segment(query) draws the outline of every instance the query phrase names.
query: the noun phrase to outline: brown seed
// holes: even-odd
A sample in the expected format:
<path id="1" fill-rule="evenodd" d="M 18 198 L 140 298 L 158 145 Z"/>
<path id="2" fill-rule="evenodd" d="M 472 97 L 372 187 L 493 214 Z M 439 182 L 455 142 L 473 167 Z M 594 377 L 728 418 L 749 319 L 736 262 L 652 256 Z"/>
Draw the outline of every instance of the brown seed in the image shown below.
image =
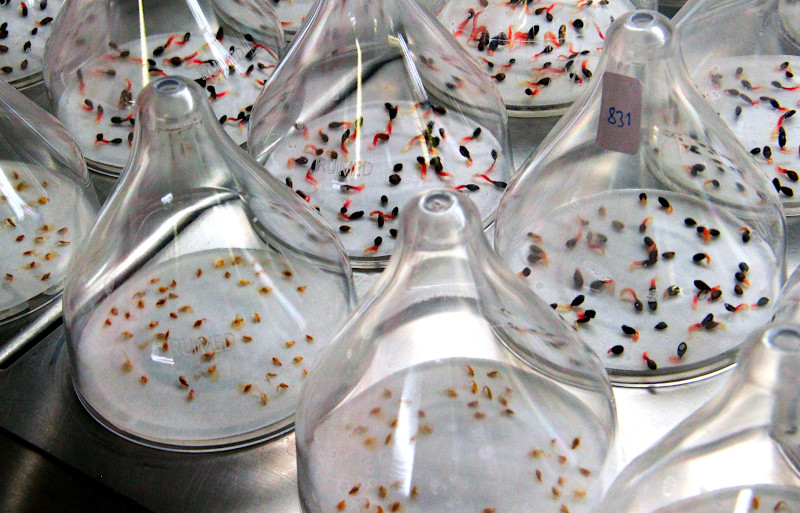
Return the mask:
<path id="1" fill-rule="evenodd" d="M 122 364 L 121 369 L 125 372 L 131 372 L 133 368 L 132 363 L 127 358 L 126 361 Z"/>
<path id="2" fill-rule="evenodd" d="M 486 416 L 485 412 L 479 411 L 475 413 L 474 416 L 476 419 L 481 420 L 485 418 Z"/>
<path id="3" fill-rule="evenodd" d="M 559 497 L 561 496 L 561 492 L 560 491 L 557 487 L 553 486 L 551 489 L 551 491 L 554 497 Z"/>
<path id="4" fill-rule="evenodd" d="M 174 319 L 178 317 L 178 314 L 176 312 L 172 312 L 168 315 L 170 315 L 170 317 Z"/>
<path id="5" fill-rule="evenodd" d="M 543 478 L 541 470 L 537 469 L 535 473 L 536 473 L 536 477 L 537 481 L 542 482 L 543 482 Z"/>
<path id="6" fill-rule="evenodd" d="M 391 442 L 392 438 L 392 434 L 390 433 L 386 436 L 384 444 L 387 445 Z"/>
<path id="7" fill-rule="evenodd" d="M 583 476 L 587 477 L 591 476 L 591 471 L 585 468 L 581 467 L 580 469 L 579 467 L 579 471 Z"/>
<path id="8" fill-rule="evenodd" d="M 253 340 L 251 336 L 244 335 L 243 338 L 242 336 L 244 342 L 251 342 Z"/>
<path id="9" fill-rule="evenodd" d="M 448 396 L 454 398 L 458 396 L 458 393 L 453 388 L 449 388 L 445 391 Z"/>
<path id="10" fill-rule="evenodd" d="M 577 438 L 577 437 L 572 441 L 571 446 L 571 447 L 573 450 L 578 448 L 580 445 L 580 438 Z"/>
<path id="11" fill-rule="evenodd" d="M 149 328 L 153 329 L 159 325 L 158 321 L 151 321 L 149 324 Z"/>
<path id="12" fill-rule="evenodd" d="M 48 203 L 49 199 L 46 197 L 43 196 L 38 198 L 38 203 L 40 204 L 44 204 Z"/>
<path id="13" fill-rule="evenodd" d="M 475 408 L 479 405 L 479 401 L 470 401 L 472 402 L 468 403 L 468 407 L 473 408 Z"/>
<path id="14" fill-rule="evenodd" d="M 166 304 L 167 300 L 166 298 L 162 298 L 156 302 L 156 306 L 159 307 L 164 306 L 162 305 Z"/>
<path id="15" fill-rule="evenodd" d="M 207 360 L 213 359 L 216 353 L 215 351 L 210 351 L 212 352 L 207 352 L 202 355 L 203 358 Z"/>
<path id="16" fill-rule="evenodd" d="M 187 305 L 186 306 L 182 306 L 179 310 L 181 312 L 189 312 L 193 311 L 192 307 Z"/>
<path id="17" fill-rule="evenodd" d="M 254 313 L 253 316 L 253 322 L 256 323 L 260 323 L 261 321 L 261 319 L 258 313 Z"/>
<path id="18" fill-rule="evenodd" d="M 401 504 L 398 502 L 394 502 L 391 506 L 391 510 L 392 512 L 396 512 L 400 510 Z"/>
<path id="19" fill-rule="evenodd" d="M 143 309 L 145 306 L 145 302 L 141 299 L 140 299 L 137 304 L 137 306 L 139 309 Z"/>
<path id="20" fill-rule="evenodd" d="M 133 337 L 133 333 L 129 331 L 125 331 L 121 334 L 124 338 L 129 339 Z"/>
<path id="21" fill-rule="evenodd" d="M 276 357 L 273 357 L 272 360 L 274 365 L 278 366 L 282 366 L 282 364 L 280 360 Z"/>
<path id="22" fill-rule="evenodd" d="M 313 336 L 307 334 L 305 337 L 307 342 L 311 343 L 315 340 Z"/>
<path id="23" fill-rule="evenodd" d="M 498 371 L 494 370 L 487 373 L 487 376 L 491 378 L 496 378 L 498 374 Z"/>
<path id="24" fill-rule="evenodd" d="M 286 347 L 289 348 L 295 345 L 295 341 L 291 340 L 286 342 L 285 343 Z"/>
<path id="25" fill-rule="evenodd" d="M 271 292 L 273 288 L 269 287 L 261 287 L 259 291 L 263 294 L 267 294 Z"/>
<path id="26" fill-rule="evenodd" d="M 187 387 L 189 386 L 189 384 L 187 380 L 184 376 L 179 376 L 179 381 L 182 386 Z"/>
<path id="27" fill-rule="evenodd" d="M 196 277 L 201 277 L 202 275 L 202 271 L 203 273 L 202 269 L 198 268 L 196 272 Z"/>
<path id="28" fill-rule="evenodd" d="M 353 495 L 357 494 L 360 488 L 361 484 L 360 483 L 351 488 L 351 489 L 348 493 L 350 494 L 348 495 Z"/>
<path id="29" fill-rule="evenodd" d="M 297 287 L 297 291 L 302 294 L 303 293 L 306 291 L 307 286 L 304 285 L 302 286 Z"/>
<path id="30" fill-rule="evenodd" d="M 162 345 L 162 351 L 167 351 L 169 348 L 169 346 L 167 342 L 164 342 Z"/>
<path id="31" fill-rule="evenodd" d="M 48 273 L 50 272 L 46 273 L 42 276 L 41 281 L 46 281 L 50 278 L 51 274 L 52 273 Z"/>
<path id="32" fill-rule="evenodd" d="M 246 384 L 243 389 L 243 393 L 248 393 L 250 392 L 252 388 L 252 384 Z"/>
<path id="33" fill-rule="evenodd" d="M 385 487 L 383 486 L 379 486 L 379 498 L 381 499 L 385 499 L 387 494 L 387 491 Z"/>
<path id="34" fill-rule="evenodd" d="M 293 360 L 295 364 L 299 364 L 303 361 L 303 357 L 301 356 L 297 356 L 296 358 L 295 356 Z"/>
<path id="35" fill-rule="evenodd" d="M 146 376 L 142 375 L 140 378 L 140 382 L 143 384 L 146 384 L 148 382 L 148 378 Z"/>
<path id="36" fill-rule="evenodd" d="M 260 398 L 263 406 L 268 404 L 268 398 L 267 394 L 263 393 L 260 394 Z"/>
<path id="37" fill-rule="evenodd" d="M 227 271 L 224 273 L 224 277 L 227 279 L 229 279 L 231 277 L 231 273 Z"/>
<path id="38" fill-rule="evenodd" d="M 239 285 L 244 286 L 246 286 L 250 284 L 251 283 L 247 280 L 242 279 L 239 281 Z"/>
<path id="39" fill-rule="evenodd" d="M 423 424 L 419 426 L 419 433 L 424 434 L 430 434 L 434 431 L 433 430 L 432 426 L 428 424 Z"/>

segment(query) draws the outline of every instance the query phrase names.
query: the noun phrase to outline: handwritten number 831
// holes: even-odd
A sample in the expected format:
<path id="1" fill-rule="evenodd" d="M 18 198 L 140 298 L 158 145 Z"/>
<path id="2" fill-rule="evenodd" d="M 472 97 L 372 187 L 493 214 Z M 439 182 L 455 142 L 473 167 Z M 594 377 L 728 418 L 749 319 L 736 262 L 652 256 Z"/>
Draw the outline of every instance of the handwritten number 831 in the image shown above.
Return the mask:
<path id="1" fill-rule="evenodd" d="M 630 113 L 626 113 L 615 109 L 614 107 L 610 107 L 608 113 L 607 123 L 614 126 L 622 128 L 626 126 L 630 126 L 631 122 L 631 118 Z"/>

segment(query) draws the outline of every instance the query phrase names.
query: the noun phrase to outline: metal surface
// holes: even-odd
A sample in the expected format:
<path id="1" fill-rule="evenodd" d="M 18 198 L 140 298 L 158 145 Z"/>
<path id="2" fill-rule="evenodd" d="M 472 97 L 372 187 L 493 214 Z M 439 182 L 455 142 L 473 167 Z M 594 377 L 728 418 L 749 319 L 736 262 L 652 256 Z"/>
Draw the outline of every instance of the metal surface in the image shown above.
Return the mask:
<path id="1" fill-rule="evenodd" d="M 59 328 L 6 370 L 0 370 L 0 426 L 60 460 L 155 512 L 190 511 L 197 513 L 251 512 L 300 513 L 300 506 L 297 498 L 294 435 L 289 435 L 270 443 L 232 452 L 209 454 L 185 454 L 167 453 L 139 446 L 117 437 L 92 420 L 79 403 L 72 388 L 68 358 L 63 329 Z M 730 373 L 722 373 L 709 379 L 673 387 L 615 389 L 619 416 L 619 438 L 625 461 L 632 459 L 696 409 L 727 382 Z M 555 122 L 551 117 L 511 120 L 511 137 L 515 163 L 519 165 L 537 145 Z M 357 291 L 362 296 L 375 281 L 377 273 L 361 273 L 356 276 Z M 800 255 L 800 238 L 791 236 L 788 269 L 794 269 Z M 791 235 L 800 234 L 800 220 L 789 223 Z"/>

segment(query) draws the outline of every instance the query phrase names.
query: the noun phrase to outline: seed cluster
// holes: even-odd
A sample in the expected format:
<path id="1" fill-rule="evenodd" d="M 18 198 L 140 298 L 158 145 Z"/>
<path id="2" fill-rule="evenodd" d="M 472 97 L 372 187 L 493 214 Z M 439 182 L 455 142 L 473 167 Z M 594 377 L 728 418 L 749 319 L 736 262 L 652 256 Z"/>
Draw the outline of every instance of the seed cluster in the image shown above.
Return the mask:
<path id="1" fill-rule="evenodd" d="M 698 70 L 693 78 L 721 117 L 769 178 L 787 207 L 796 207 L 794 196 L 800 163 L 800 129 L 795 114 L 800 105 L 800 84 L 794 76 L 792 57 L 776 55 L 754 58 L 733 58 L 716 61 L 712 67 Z"/>
<path id="2" fill-rule="evenodd" d="M 61 7 L 63 0 L 37 0 L 33 2 L 5 0 L 0 3 L 0 78 L 13 84 L 41 72 L 43 50 L 54 18 Z"/>
<path id="3" fill-rule="evenodd" d="M 145 67 L 149 77 L 175 75 L 190 78 L 206 90 L 211 105 L 220 122 L 235 142 L 244 143 L 252 107 L 265 81 L 275 68 L 277 57 L 273 50 L 260 43 L 247 33 L 241 38 L 227 37 L 221 28 L 212 44 L 190 32 L 147 37 L 148 56 L 142 58 L 139 41 L 121 43 L 109 42 L 104 54 L 84 65 L 66 79 L 68 90 L 60 97 L 58 114 L 64 124 L 73 131 L 76 140 L 87 158 L 107 165 L 121 167 L 126 164 L 132 144 L 135 121 L 135 100 L 141 88 L 142 72 Z"/>
<path id="4" fill-rule="evenodd" d="M 519 385 L 527 379 L 504 365 L 496 366 L 486 360 L 437 361 L 437 368 L 412 369 L 409 374 L 396 375 L 376 384 L 349 404 L 344 405 L 316 431 L 309 453 L 311 457 L 328 458 L 324 469 L 315 468 L 315 495 L 324 511 L 412 512 L 433 510 L 447 503 L 453 510 L 484 512 L 518 511 L 522 505 L 537 504 L 537 511 L 562 513 L 590 511 L 599 499 L 598 475 L 607 447 L 587 417 L 577 417 L 586 413 L 583 409 L 571 410 L 577 404 L 574 399 L 559 404 L 559 418 L 552 423 L 542 424 L 543 413 L 532 411 L 530 401 L 540 401 L 546 411 L 562 398 L 529 396 L 540 383 Z M 406 464 L 414 466 L 408 472 L 398 475 L 393 469 Z M 414 454 L 413 461 L 404 461 L 399 454 Z M 411 383 L 422 384 L 419 389 L 408 390 Z"/>
<path id="5" fill-rule="evenodd" d="M 8 182 L 8 187 L 3 187 L 0 196 L 0 246 L 2 250 L 2 267 L 0 279 L 0 318 L 19 313 L 21 306 L 41 293 L 55 294 L 60 289 L 66 268 L 75 249 L 91 227 L 94 219 L 94 212 L 79 189 L 69 181 L 42 169 L 21 166 L 16 163 L 2 162 L 3 175 Z"/>
<path id="6" fill-rule="evenodd" d="M 497 86 L 506 104 L 512 109 L 538 107 L 562 108 L 576 98 L 583 89 L 583 85 L 592 79 L 594 67 L 604 43 L 604 33 L 615 18 L 635 8 L 626 0 L 581 0 L 577 2 L 534 3 L 529 0 L 494 3 L 487 0 L 471 0 L 467 2 L 446 2 L 437 13 L 438 17 L 457 39 L 478 61 Z"/>
<path id="7" fill-rule="evenodd" d="M 182 256 L 138 273 L 97 306 L 80 337 L 78 348 L 79 367 L 85 373 L 85 390 L 96 389 L 104 392 L 87 396 L 92 406 L 117 424 L 127 425 L 149 437 L 181 439 L 183 429 L 195 434 L 203 421 L 203 439 L 219 438 L 225 433 L 241 434 L 275 423 L 293 414 L 303 380 L 323 345 L 317 339 L 330 333 L 330 316 L 346 316 L 347 306 L 343 298 L 336 297 L 332 278 L 302 262 L 290 262 L 261 251 L 211 251 Z M 165 410 L 171 411 L 168 419 L 163 418 Z"/>
<path id="8" fill-rule="evenodd" d="M 299 30 L 305 20 L 306 15 L 314 3 L 309 0 L 273 0 L 269 4 L 273 9 L 279 20 L 282 27 L 287 34 L 294 34 Z"/>
<path id="9" fill-rule="evenodd" d="M 604 357 L 608 369 L 646 373 L 660 369 L 676 369 L 710 359 L 738 346 L 749 329 L 769 321 L 772 309 L 770 300 L 777 292 L 776 260 L 770 249 L 751 228 L 721 209 L 711 210 L 704 204 L 687 196 L 655 191 L 626 191 L 602 194 L 584 200 L 580 205 L 561 207 L 549 217 L 549 224 L 538 226 L 528 235 L 519 258 L 520 274 L 553 302 L 551 306 L 571 322 L 589 344 Z"/>
<path id="10" fill-rule="evenodd" d="M 331 224 L 337 228 L 350 258 L 382 257 L 392 253 L 399 228 L 397 221 L 401 206 L 422 190 L 438 187 L 449 187 L 467 194 L 477 205 L 483 218 L 488 218 L 496 208 L 510 174 L 507 161 L 500 151 L 500 144 L 486 128 L 473 125 L 440 105 L 403 103 L 369 103 L 362 106 L 362 116 L 353 119 L 350 111 L 338 110 L 309 122 L 298 121 L 279 147 L 270 155 L 265 166 L 312 206 L 318 209 Z"/>

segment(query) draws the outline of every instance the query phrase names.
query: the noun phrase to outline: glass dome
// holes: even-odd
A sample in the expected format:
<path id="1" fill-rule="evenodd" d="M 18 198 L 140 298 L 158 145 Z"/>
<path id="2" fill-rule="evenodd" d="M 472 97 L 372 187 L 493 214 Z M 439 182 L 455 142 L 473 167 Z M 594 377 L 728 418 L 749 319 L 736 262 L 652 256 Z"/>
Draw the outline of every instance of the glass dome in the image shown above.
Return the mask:
<path id="1" fill-rule="evenodd" d="M 606 48 L 593 87 L 560 121 L 510 185 L 497 213 L 495 247 L 512 268 L 571 322 L 581 321 L 571 304 L 576 295 L 586 298 L 583 307 L 597 310 L 596 318 L 576 325 L 583 337 L 602 357 L 613 381 L 643 383 L 672 381 L 713 371 L 732 363 L 745 333 L 768 322 L 776 296 L 784 278 L 784 223 L 780 204 L 774 189 L 691 84 L 683 66 L 669 20 L 652 11 L 639 11 L 620 17 L 608 32 Z"/>
<path id="2" fill-rule="evenodd" d="M 46 41 L 49 35 L 54 19 L 61 8 L 63 0 L 40 0 L 33 2 L 14 2 L 7 0 L 0 3 L 0 78 L 21 90 L 41 82 L 43 65 L 42 58 Z"/>
<path id="3" fill-rule="evenodd" d="M 382 267 L 393 250 L 398 233 L 397 217 L 401 207 L 418 191 L 447 186 L 470 196 L 477 204 L 484 223 L 488 225 L 512 171 L 505 112 L 497 90 L 466 53 L 425 8 L 413 0 L 347 1 L 322 0 L 316 5 L 306 25 L 261 94 L 253 110 L 247 148 L 271 174 L 287 184 L 319 211 L 338 230 L 353 266 Z"/>
<path id="4" fill-rule="evenodd" d="M 143 444 L 170 450 L 212 450 L 240 446 L 284 433 L 291 427 L 300 389 L 308 370 L 355 303 L 350 266 L 335 235 L 303 201 L 268 175 L 227 137 L 214 116 L 202 87 L 181 77 L 166 77 L 153 80 L 139 95 L 134 151 L 116 191 L 105 205 L 83 251 L 87 258 L 75 262 L 65 291 L 64 314 L 75 387 L 82 402 L 96 419 L 119 435 Z"/>
<path id="5" fill-rule="evenodd" d="M 298 410 L 296 432 L 299 489 L 302 508 L 308 513 L 363 510 L 419 512 L 436 511 L 524 511 L 534 504 L 539 512 L 591 512 L 599 503 L 606 479 L 614 471 L 616 420 L 614 397 L 597 356 L 495 256 L 483 234 L 479 211 L 466 197 L 450 189 L 421 192 L 403 207 L 398 248 L 372 290 L 344 326 L 308 378 Z"/>
<path id="6" fill-rule="evenodd" d="M 44 77 L 54 112 L 68 128 L 80 147 L 92 171 L 117 176 L 129 158 L 133 141 L 136 97 L 144 85 L 154 78 L 171 75 L 188 77 L 202 86 L 220 124 L 238 145 L 245 141 L 250 111 L 267 77 L 273 72 L 284 45 L 283 35 L 279 22 L 267 4 L 257 4 L 255 0 L 139 1 L 65 0 L 64 10 L 54 24 L 53 35 L 46 49 Z"/>
<path id="7" fill-rule="evenodd" d="M 86 167 L 80 153 L 62 125 L 55 119 L 5 82 L 0 81 L 0 249 L 2 265 L 0 281 L 0 326 L 6 325 L 59 299 L 69 262 L 94 223 L 98 208 L 97 198 L 88 178 Z"/>
<path id="8" fill-rule="evenodd" d="M 733 132 L 780 194 L 787 216 L 800 213 L 800 189 L 795 197 L 800 161 L 797 149 L 800 142 L 800 117 L 794 118 L 799 98 L 800 81 L 794 76 L 794 66 L 800 67 L 800 4 L 792 0 L 702 0 L 688 2 L 675 17 L 683 53 L 693 81 L 720 117 Z"/>
<path id="9" fill-rule="evenodd" d="M 527 1 L 489 2 L 485 0 L 427 0 L 429 6 L 445 27 L 478 63 L 483 70 L 495 83 L 511 116 L 562 114 L 576 98 L 587 89 L 594 76 L 600 53 L 604 45 L 605 34 L 614 19 L 636 8 L 630 0 L 577 0 L 534 3 Z"/>
<path id="10" fill-rule="evenodd" d="M 798 395 L 800 380 L 797 370 L 800 365 L 800 326 L 780 324 L 752 335 L 729 382 L 721 392 L 624 469 L 609 490 L 599 509 L 599 513 L 673 513 L 689 511 L 693 513 L 794 512 L 800 508 L 800 475 L 798 471 Z"/>

